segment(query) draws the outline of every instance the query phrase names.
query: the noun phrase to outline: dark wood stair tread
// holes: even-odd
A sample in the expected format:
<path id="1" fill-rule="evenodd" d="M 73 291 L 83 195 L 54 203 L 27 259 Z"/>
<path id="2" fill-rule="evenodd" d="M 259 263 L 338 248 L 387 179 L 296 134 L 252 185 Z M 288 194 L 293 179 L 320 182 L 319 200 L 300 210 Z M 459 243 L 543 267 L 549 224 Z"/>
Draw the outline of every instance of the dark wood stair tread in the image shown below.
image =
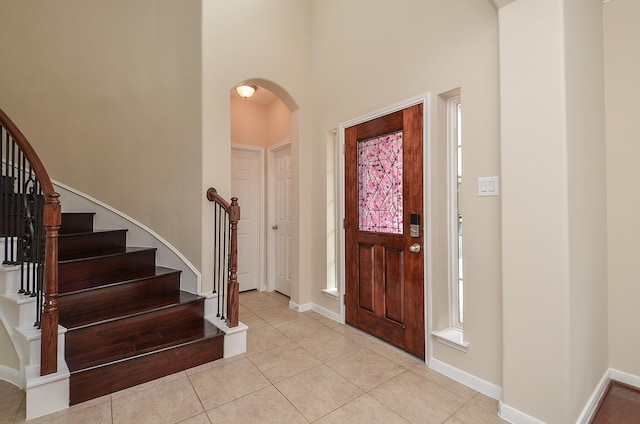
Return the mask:
<path id="1" fill-rule="evenodd" d="M 176 326 L 158 331 L 156 328 L 149 328 L 149 333 L 141 337 L 137 334 L 124 331 L 118 342 L 108 346 L 93 349 L 90 345 L 80 355 L 66 355 L 67 364 L 72 375 L 77 372 L 98 367 L 104 367 L 114 363 L 136 358 L 156 352 L 190 344 L 203 340 L 222 337 L 225 333 L 204 319 L 191 321 L 186 325 Z"/>
<path id="2" fill-rule="evenodd" d="M 161 266 L 155 266 L 155 273 L 152 275 L 142 277 L 138 277 L 127 280 L 122 280 L 94 287 L 90 287 L 73 291 L 63 293 L 59 294 L 58 299 L 63 299 L 68 296 L 72 296 L 77 294 L 90 293 L 99 290 L 103 290 L 116 287 L 130 284 L 142 280 L 151 279 L 162 276 L 172 274 L 176 274 L 180 275 L 181 271 L 176 269 L 163 267 Z"/>
<path id="3" fill-rule="evenodd" d="M 224 342 L 224 334 L 208 322 L 203 322 L 203 333 L 201 337 L 189 340 L 185 339 L 181 342 L 161 349 L 143 353 L 81 369 L 73 368 L 70 377 L 70 404 L 74 404 L 105 395 L 155 379 L 223 358 Z"/>
<path id="4" fill-rule="evenodd" d="M 64 265 L 68 264 L 77 263 L 88 260 L 97 259 L 120 256 L 124 255 L 128 253 L 132 253 L 148 251 L 153 251 L 157 250 L 156 248 L 142 247 L 133 247 L 127 246 L 124 251 L 120 252 L 115 252 L 104 254 L 96 254 L 96 255 L 66 260 L 59 260 L 59 265 Z"/>
<path id="5" fill-rule="evenodd" d="M 89 232 L 79 232 L 60 234 L 58 240 L 58 260 L 61 261 L 73 260 L 111 254 L 122 253 L 126 251 L 126 230 L 96 230 Z"/>
<path id="6" fill-rule="evenodd" d="M 80 315 L 90 313 L 96 310 L 104 309 L 106 303 L 115 304 L 130 302 L 134 299 L 142 297 L 155 296 L 167 293 L 177 293 L 180 289 L 180 282 L 181 270 L 155 266 L 154 275 L 120 281 L 63 293 L 58 296 L 58 305 L 60 322 L 64 323 L 74 319 Z"/>
<path id="7" fill-rule="evenodd" d="M 139 278 L 154 275 L 156 248 L 127 247 L 124 252 L 105 254 L 70 260 L 59 261 L 59 293 L 66 293 L 128 279 Z"/>
<path id="8" fill-rule="evenodd" d="M 224 332 L 204 318 L 205 297 L 179 290 L 181 271 L 157 266 L 155 248 L 126 246 L 126 230 L 93 230 L 94 213 L 63 213 L 58 241 L 59 279 L 59 323 L 68 329 L 65 335 L 65 359 L 71 373 L 69 384 L 70 404 L 75 404 L 224 357 Z"/>
<path id="9" fill-rule="evenodd" d="M 106 299 L 99 309 L 88 311 L 84 311 L 78 314 L 63 314 L 59 320 L 60 324 L 70 330 L 87 326 L 99 324 L 119 319 L 126 319 L 142 313 L 165 308 L 194 301 L 201 299 L 201 297 L 184 291 L 177 291 L 155 295 L 151 293 L 147 296 L 133 298 L 125 302 L 111 301 L 111 299 Z"/>

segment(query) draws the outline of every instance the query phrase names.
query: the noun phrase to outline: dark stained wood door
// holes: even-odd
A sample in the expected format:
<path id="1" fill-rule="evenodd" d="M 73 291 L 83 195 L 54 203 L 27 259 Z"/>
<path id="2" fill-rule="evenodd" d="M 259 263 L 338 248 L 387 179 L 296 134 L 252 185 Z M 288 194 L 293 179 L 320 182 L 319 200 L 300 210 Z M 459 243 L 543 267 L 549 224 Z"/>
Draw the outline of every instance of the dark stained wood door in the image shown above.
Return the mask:
<path id="1" fill-rule="evenodd" d="M 423 158 L 423 105 L 419 104 L 345 129 L 345 190 L 346 322 L 421 358 L 425 358 L 424 290 L 424 271 Z M 412 231 L 412 220 L 419 223 Z"/>

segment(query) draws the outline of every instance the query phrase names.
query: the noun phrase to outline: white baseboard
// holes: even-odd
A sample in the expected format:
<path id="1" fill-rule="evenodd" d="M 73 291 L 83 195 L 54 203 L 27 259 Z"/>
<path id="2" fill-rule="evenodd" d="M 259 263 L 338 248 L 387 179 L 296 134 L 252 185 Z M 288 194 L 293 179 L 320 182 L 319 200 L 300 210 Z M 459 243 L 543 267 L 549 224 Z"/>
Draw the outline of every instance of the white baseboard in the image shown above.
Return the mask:
<path id="1" fill-rule="evenodd" d="M 600 400 L 604 395 L 611 377 L 610 378 L 612 369 L 608 369 L 604 374 L 584 408 L 576 422 L 578 424 L 588 424 L 595 412 L 597 407 Z"/>
<path id="2" fill-rule="evenodd" d="M 321 306 L 314 304 L 312 304 L 312 310 L 324 316 L 325 317 L 337 322 L 340 323 L 340 314 L 332 311 Z"/>
<path id="3" fill-rule="evenodd" d="M 296 311 L 301 312 L 306 312 L 312 310 L 312 303 L 307 303 L 300 305 L 292 301 L 289 301 L 289 308 Z"/>
<path id="4" fill-rule="evenodd" d="M 314 303 L 307 303 L 299 305 L 291 301 L 289 303 L 289 308 L 302 313 L 303 312 L 313 311 L 319 313 L 325 317 L 340 323 L 340 315 L 328 309 L 318 305 Z"/>
<path id="5" fill-rule="evenodd" d="M 633 386 L 640 389 L 640 376 L 638 376 L 621 371 L 614 369 L 610 369 L 610 378 L 617 381 Z"/>
<path id="6" fill-rule="evenodd" d="M 604 395 L 610 380 L 614 380 L 636 387 L 640 388 L 640 377 L 632 374 L 610 368 L 606 371 L 587 402 L 577 420 L 575 424 L 588 424 L 592 418 L 600 401 Z M 500 408 L 499 415 L 504 419 L 512 423 L 523 424 L 543 424 L 545 423 L 501 402 L 499 406 Z"/>
<path id="7" fill-rule="evenodd" d="M 454 367 L 446 363 L 432 357 L 428 362 L 428 366 L 432 369 L 483 394 L 499 401 L 502 399 L 502 388 L 492 383 L 482 379 L 467 372 Z"/>
<path id="8" fill-rule="evenodd" d="M 510 423 L 519 424 L 545 424 L 545 423 L 520 411 L 501 402 L 500 401 L 498 415 L 503 419 Z"/>

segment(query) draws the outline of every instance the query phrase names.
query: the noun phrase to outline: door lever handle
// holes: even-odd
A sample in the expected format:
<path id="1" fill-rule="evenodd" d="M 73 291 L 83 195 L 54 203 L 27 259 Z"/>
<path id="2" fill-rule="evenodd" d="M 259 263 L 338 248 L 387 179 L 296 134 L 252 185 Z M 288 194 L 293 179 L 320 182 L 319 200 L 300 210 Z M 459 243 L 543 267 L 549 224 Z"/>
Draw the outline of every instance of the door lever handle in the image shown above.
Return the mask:
<path id="1" fill-rule="evenodd" d="M 413 243 L 409 248 L 409 250 L 413 253 L 419 253 L 421 250 L 421 246 L 417 243 Z"/>
<path id="2" fill-rule="evenodd" d="M 274 230 L 277 230 L 279 228 L 277 224 L 273 225 L 272 226 L 271 228 Z"/>

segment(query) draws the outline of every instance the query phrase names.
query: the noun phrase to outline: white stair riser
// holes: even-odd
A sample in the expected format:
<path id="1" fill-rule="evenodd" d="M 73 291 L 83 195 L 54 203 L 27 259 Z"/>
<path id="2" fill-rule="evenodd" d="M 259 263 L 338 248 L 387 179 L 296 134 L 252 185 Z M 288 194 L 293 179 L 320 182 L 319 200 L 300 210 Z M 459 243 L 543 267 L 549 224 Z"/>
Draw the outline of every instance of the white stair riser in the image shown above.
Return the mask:
<path id="1" fill-rule="evenodd" d="M 0 268 L 0 295 L 4 294 L 11 295 L 15 294 L 18 292 L 20 285 L 20 267 L 3 265 Z"/>
<path id="2" fill-rule="evenodd" d="M 40 366 L 41 352 L 41 341 L 40 331 L 32 327 L 28 328 L 17 328 L 14 336 L 18 342 L 23 355 L 23 359 L 26 366 Z M 58 336 L 58 358 L 64 358 L 65 340 L 65 334 L 66 330 L 62 327 L 59 327 Z"/>
<path id="3" fill-rule="evenodd" d="M 0 262 L 2 262 L 6 259 L 5 252 L 5 246 L 6 244 L 9 251 L 10 253 L 12 248 L 14 253 L 15 251 L 16 253 L 17 245 L 17 238 L 13 237 L 6 240 L 6 243 L 4 237 L 0 237 Z"/>
<path id="4" fill-rule="evenodd" d="M 3 265 L 0 269 L 0 294 L 12 295 L 17 294 L 20 289 L 20 285 L 21 277 L 23 271 L 21 266 L 11 266 Z M 31 265 L 27 265 L 29 266 L 25 266 L 25 273 L 31 271 Z"/>
<path id="5" fill-rule="evenodd" d="M 9 326 L 13 328 L 19 328 L 33 326 L 36 318 L 36 299 L 31 297 L 19 295 L 0 295 L 0 306 L 2 309 L 2 313 Z"/>

